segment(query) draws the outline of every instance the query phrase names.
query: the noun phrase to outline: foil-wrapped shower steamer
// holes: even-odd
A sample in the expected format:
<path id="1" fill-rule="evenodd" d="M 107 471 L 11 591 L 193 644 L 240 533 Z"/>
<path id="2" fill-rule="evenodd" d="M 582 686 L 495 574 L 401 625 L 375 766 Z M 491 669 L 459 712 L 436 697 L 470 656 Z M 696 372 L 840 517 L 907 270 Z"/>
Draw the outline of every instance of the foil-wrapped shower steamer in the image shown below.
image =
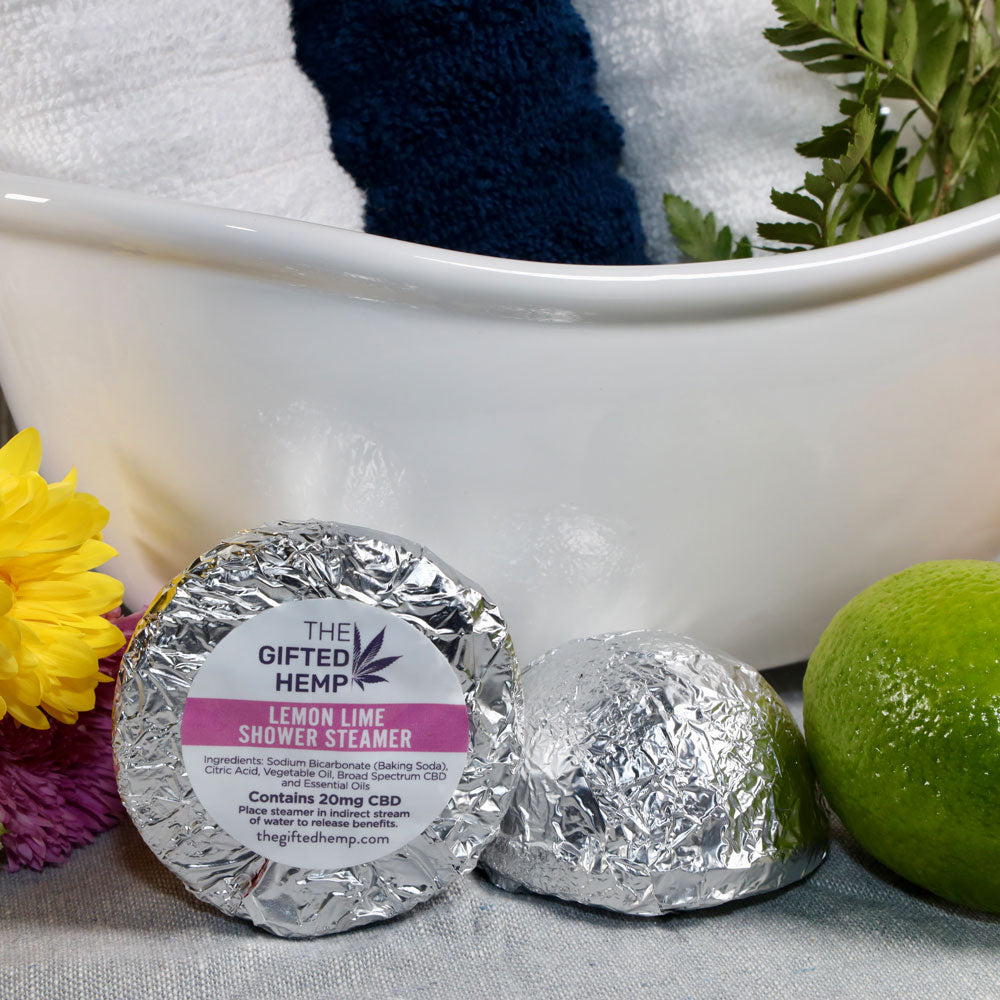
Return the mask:
<path id="1" fill-rule="evenodd" d="M 537 659 L 524 669 L 526 729 L 523 766 L 499 834 L 480 860 L 493 882 L 507 890 L 528 890 L 638 916 L 713 906 L 778 888 L 805 876 L 825 858 L 828 827 L 800 733 L 780 698 L 759 674 L 723 654 L 704 649 L 686 638 L 661 632 L 629 632 L 573 641 Z"/>
<path id="2" fill-rule="evenodd" d="M 481 590 L 421 547 L 402 539 L 337 523 L 278 523 L 226 540 L 193 563 L 153 601 L 123 659 L 114 712 L 114 749 L 120 795 L 135 825 L 153 851 L 202 900 L 282 936 L 315 936 L 391 917 L 428 898 L 474 866 L 484 845 L 495 834 L 511 791 L 521 749 L 521 697 L 513 648 L 503 617 Z"/>

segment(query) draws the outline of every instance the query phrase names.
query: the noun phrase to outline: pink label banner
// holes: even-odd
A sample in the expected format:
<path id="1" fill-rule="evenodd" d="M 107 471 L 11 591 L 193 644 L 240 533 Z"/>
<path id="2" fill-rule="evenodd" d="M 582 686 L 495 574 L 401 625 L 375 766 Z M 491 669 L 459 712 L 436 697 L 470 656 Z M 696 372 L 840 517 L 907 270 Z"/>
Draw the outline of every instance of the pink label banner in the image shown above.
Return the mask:
<path id="1" fill-rule="evenodd" d="M 189 697 L 185 705 L 181 734 L 184 746 L 245 747 L 369 753 L 466 753 L 469 745 L 467 712 L 464 705 L 432 704 L 317 704 Z"/>

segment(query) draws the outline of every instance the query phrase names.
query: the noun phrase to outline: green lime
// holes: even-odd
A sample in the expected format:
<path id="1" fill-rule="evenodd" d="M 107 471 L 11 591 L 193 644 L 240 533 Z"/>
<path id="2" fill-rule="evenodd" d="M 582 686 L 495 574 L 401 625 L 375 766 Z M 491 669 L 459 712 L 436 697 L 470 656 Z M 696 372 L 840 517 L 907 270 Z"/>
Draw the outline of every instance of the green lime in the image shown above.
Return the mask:
<path id="1" fill-rule="evenodd" d="M 827 800 L 859 842 L 889 869 L 947 899 L 983 910 L 1000 911 L 1000 565 L 991 562 L 956 560 L 921 563 L 870 586 L 841 609 L 827 628 L 809 662 L 804 681 L 804 722 L 809 751 Z"/>

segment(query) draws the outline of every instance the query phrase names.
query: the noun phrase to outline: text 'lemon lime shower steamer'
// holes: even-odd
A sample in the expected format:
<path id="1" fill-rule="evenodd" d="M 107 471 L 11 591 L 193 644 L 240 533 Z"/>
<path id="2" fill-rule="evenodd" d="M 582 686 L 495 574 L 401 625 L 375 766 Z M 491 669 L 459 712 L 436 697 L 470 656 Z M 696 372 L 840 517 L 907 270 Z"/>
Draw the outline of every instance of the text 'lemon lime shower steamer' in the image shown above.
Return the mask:
<path id="1" fill-rule="evenodd" d="M 115 703 L 114 744 L 119 790 L 129 815 L 153 851 L 199 898 L 282 936 L 316 936 L 395 916 L 434 894 L 474 866 L 480 852 L 495 834 L 510 794 L 521 751 L 521 697 L 513 648 L 504 619 L 480 589 L 413 542 L 363 529 L 325 522 L 279 523 L 227 539 L 196 561 L 153 601 L 123 659 Z"/>

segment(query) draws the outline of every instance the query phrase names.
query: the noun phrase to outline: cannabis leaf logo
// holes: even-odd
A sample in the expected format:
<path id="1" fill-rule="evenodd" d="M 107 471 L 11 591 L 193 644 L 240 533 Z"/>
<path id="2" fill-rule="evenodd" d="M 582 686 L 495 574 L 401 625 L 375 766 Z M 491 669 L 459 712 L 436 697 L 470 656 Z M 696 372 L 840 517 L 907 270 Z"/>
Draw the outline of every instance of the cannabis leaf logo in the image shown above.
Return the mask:
<path id="1" fill-rule="evenodd" d="M 400 658 L 399 656 L 391 656 L 375 659 L 383 644 L 385 627 L 371 640 L 362 653 L 360 632 L 355 624 L 353 631 L 353 653 L 352 680 L 363 692 L 365 684 L 386 682 L 387 678 L 379 675 L 385 668 Z"/>

